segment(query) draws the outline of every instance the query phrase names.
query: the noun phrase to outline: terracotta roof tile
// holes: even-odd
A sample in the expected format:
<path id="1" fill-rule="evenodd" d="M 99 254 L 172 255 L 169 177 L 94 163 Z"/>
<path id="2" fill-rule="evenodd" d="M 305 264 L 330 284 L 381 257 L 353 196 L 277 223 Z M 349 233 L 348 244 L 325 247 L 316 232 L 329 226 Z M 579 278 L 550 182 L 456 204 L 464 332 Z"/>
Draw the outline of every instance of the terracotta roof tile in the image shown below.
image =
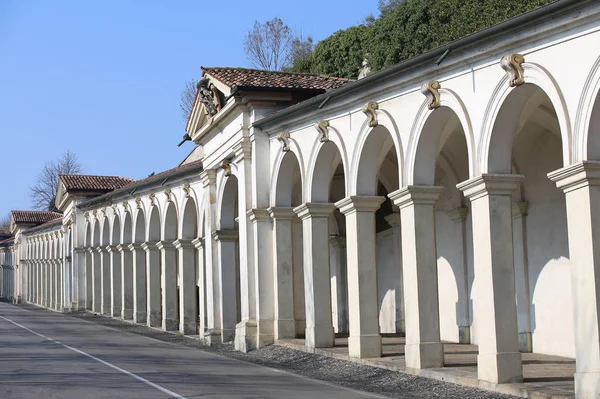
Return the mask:
<path id="1" fill-rule="evenodd" d="M 61 213 L 52 212 L 44 211 L 32 211 L 15 210 L 11 211 L 13 219 L 15 223 L 40 224 L 55 220 L 62 217 Z"/>
<path id="2" fill-rule="evenodd" d="M 349 79 L 316 74 L 285 72 L 260 70 L 241 68 L 217 67 L 201 67 L 203 73 L 209 75 L 227 85 L 231 87 L 236 86 L 241 87 L 291 89 L 317 90 L 321 91 L 335 89 L 353 81 Z"/>
<path id="3" fill-rule="evenodd" d="M 136 181 L 133 179 L 116 176 L 105 176 L 83 175 L 59 175 L 65 185 L 67 191 L 106 191 L 106 192 L 121 188 Z"/>

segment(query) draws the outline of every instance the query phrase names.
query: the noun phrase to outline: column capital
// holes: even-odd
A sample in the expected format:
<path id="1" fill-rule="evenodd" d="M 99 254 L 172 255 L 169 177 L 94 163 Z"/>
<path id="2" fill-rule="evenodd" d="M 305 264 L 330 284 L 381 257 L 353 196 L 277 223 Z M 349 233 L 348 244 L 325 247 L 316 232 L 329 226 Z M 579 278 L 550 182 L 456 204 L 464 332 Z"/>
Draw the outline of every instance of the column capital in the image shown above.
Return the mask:
<path id="1" fill-rule="evenodd" d="M 509 195 L 518 188 L 519 184 L 524 181 L 525 177 L 523 175 L 511 174 L 482 174 L 480 176 L 467 180 L 456 185 L 457 188 L 464 193 L 465 197 L 474 200 L 490 194 L 497 195 Z"/>
<path id="2" fill-rule="evenodd" d="M 565 192 L 573 191 L 586 186 L 596 186 L 600 185 L 600 161 L 583 161 L 578 163 L 556 170 L 547 174 L 548 178 L 552 181 L 556 183 L 557 187 Z"/>
<path id="3" fill-rule="evenodd" d="M 238 230 L 217 230 L 212 233 L 213 238 L 217 241 L 235 241 L 239 238 L 239 234 Z"/>
<path id="4" fill-rule="evenodd" d="M 168 249 L 174 249 L 175 247 L 172 242 L 166 241 L 160 241 L 156 243 L 156 246 L 160 251 L 164 251 Z"/>
<path id="5" fill-rule="evenodd" d="M 381 205 L 385 200 L 385 197 L 377 196 L 348 196 L 339 201 L 334 204 L 344 215 L 351 214 L 357 212 L 369 212 L 373 213 L 379 209 Z"/>
<path id="6" fill-rule="evenodd" d="M 141 247 L 144 251 L 149 252 L 154 251 L 158 251 L 157 244 L 156 242 L 145 242 L 141 244 Z"/>
<path id="7" fill-rule="evenodd" d="M 145 249 L 141 246 L 144 244 L 134 243 L 130 243 L 132 244 L 127 245 L 127 249 L 128 249 L 132 252 L 134 252 L 139 250 L 143 250 Z"/>
<path id="8" fill-rule="evenodd" d="M 73 247 L 73 252 L 78 253 L 82 253 L 86 251 L 87 249 L 84 247 L 75 247 L 74 249 Z"/>
<path id="9" fill-rule="evenodd" d="M 400 213 L 396 212 L 394 212 L 384 217 L 384 218 L 391 227 L 400 227 L 401 225 L 401 220 Z"/>
<path id="10" fill-rule="evenodd" d="M 105 252 L 106 249 L 103 247 L 99 246 L 94 249 L 99 253 Z"/>
<path id="11" fill-rule="evenodd" d="M 194 245 L 196 249 L 203 249 L 204 247 L 204 238 L 197 238 L 191 241 L 192 245 Z"/>
<path id="12" fill-rule="evenodd" d="M 407 186 L 388 194 L 388 196 L 397 207 L 402 208 L 416 204 L 428 204 L 433 205 L 439 198 L 445 189 L 444 187 L 434 186 Z"/>
<path id="13" fill-rule="evenodd" d="M 464 207 L 457 207 L 446 211 L 446 214 L 451 220 L 456 221 L 463 221 L 466 219 L 469 209 L 470 208 Z"/>
<path id="14" fill-rule="evenodd" d="M 313 217 L 322 217 L 331 215 L 336 208 L 335 204 L 329 203 L 311 203 L 307 202 L 300 205 L 294 208 L 293 210 L 298 216 L 301 220 L 307 219 Z"/>
<path id="15" fill-rule="evenodd" d="M 528 211 L 528 205 L 529 205 L 528 201 L 519 201 L 512 204 L 512 218 L 526 216 Z"/>
<path id="16" fill-rule="evenodd" d="M 187 249 L 194 249 L 195 247 L 192 240 L 186 239 L 179 239 L 173 242 L 174 247 L 178 250 Z"/>
<path id="17" fill-rule="evenodd" d="M 247 217 L 248 215 L 250 221 L 253 222 L 271 222 L 271 217 L 267 209 L 264 209 L 254 208 L 247 211 Z"/>
<path id="18" fill-rule="evenodd" d="M 127 252 L 129 250 L 128 245 L 129 244 L 118 244 L 120 245 L 116 245 L 115 248 L 116 250 L 122 253 L 123 252 Z"/>
<path id="19" fill-rule="evenodd" d="M 112 253 L 115 252 L 116 254 L 117 250 L 117 249 L 115 245 L 107 245 L 105 248 L 108 253 Z"/>
<path id="20" fill-rule="evenodd" d="M 280 219 L 281 220 L 290 220 L 298 216 L 296 214 L 294 211 L 294 208 L 290 207 L 269 207 L 267 210 L 271 218 L 274 220 Z"/>

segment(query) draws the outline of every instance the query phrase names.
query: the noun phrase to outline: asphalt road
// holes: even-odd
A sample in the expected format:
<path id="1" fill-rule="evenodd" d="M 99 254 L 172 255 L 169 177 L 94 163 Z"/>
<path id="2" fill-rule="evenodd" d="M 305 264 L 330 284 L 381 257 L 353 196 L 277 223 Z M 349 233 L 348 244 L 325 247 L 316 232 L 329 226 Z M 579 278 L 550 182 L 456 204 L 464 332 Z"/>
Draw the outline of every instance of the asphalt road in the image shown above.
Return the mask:
<path id="1" fill-rule="evenodd" d="M 368 398 L 378 396 L 349 389 L 186 347 L 116 330 L 56 313 L 31 311 L 5 303 L 0 303 L 0 399 L 33 398 L 131 398 L 142 399 L 175 398 Z"/>

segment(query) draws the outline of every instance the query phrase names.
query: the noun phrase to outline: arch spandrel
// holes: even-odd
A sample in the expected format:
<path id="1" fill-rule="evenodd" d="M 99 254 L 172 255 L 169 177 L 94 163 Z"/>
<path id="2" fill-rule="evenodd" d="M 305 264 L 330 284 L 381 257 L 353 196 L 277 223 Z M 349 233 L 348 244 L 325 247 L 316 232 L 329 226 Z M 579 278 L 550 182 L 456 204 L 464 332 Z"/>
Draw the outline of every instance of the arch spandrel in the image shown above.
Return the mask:
<path id="1" fill-rule="evenodd" d="M 303 192 L 304 196 L 303 202 L 327 202 L 330 200 L 324 196 L 322 192 L 314 192 L 319 190 L 324 181 L 331 181 L 334 170 L 330 176 L 323 177 L 319 169 L 325 166 L 326 162 L 323 162 L 322 151 L 324 146 L 331 148 L 331 145 L 335 146 L 339 155 L 341 163 L 345 172 L 349 170 L 348 159 L 345 143 L 343 141 L 340 132 L 334 127 L 329 126 L 329 140 L 325 142 L 321 142 L 319 137 L 316 138 L 312 147 L 311 154 L 309 158 L 308 167 L 306 174 L 307 178 L 304 182 Z M 345 192 L 349 192 L 347 173 L 345 173 L 345 180 L 344 184 Z"/>

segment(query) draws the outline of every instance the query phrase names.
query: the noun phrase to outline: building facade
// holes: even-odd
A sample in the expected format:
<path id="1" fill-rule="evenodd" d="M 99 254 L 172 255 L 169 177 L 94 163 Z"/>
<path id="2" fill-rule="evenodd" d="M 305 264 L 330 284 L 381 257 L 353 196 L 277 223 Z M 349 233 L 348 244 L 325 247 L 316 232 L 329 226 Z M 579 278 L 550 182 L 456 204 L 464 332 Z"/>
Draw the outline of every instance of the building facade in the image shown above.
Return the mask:
<path id="1" fill-rule="evenodd" d="M 356 81 L 315 75 L 268 72 L 234 68 L 204 68 L 185 138 L 198 145 L 179 167 L 139 181 L 107 176 L 61 176 L 56 203 L 63 215 L 35 226 L 13 220 L 13 237 L 0 243 L 4 297 L 69 311 L 92 311 L 187 334 L 197 334 L 208 343 L 233 341 L 239 351 L 259 348 L 285 338 L 303 337 L 308 348 L 333 347 L 335 333 L 348 333 L 349 356 L 361 358 L 381 357 L 381 333 L 406 334 L 405 358 L 407 367 L 418 369 L 443 367 L 443 342 L 478 344 L 478 378 L 491 384 L 522 380 L 522 351 L 576 358 L 575 390 L 578 398 L 597 398 L 600 394 L 600 259 L 600 112 L 600 3 L 562 0 Z"/>

